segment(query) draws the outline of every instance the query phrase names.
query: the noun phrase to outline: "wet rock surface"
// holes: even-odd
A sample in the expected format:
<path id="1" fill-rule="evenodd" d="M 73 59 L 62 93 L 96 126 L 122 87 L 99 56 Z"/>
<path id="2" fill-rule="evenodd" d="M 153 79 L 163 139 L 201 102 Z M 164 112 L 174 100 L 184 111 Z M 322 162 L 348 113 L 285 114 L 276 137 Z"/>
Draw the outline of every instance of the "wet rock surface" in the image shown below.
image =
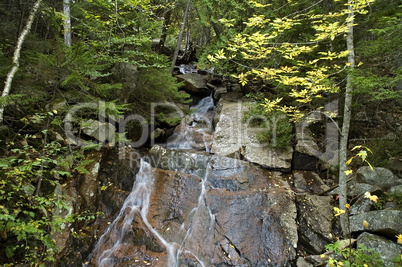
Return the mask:
<path id="1" fill-rule="evenodd" d="M 171 162 L 159 162 L 157 165 L 171 171 L 157 171 L 158 175 L 155 179 L 154 190 L 152 200 L 156 202 L 150 205 L 149 217 L 153 224 L 167 240 L 180 244 L 190 228 L 191 234 L 185 243 L 189 251 L 202 251 L 201 255 L 196 256 L 209 266 L 220 266 L 220 264 L 254 266 L 268 266 L 287 265 L 295 256 L 295 248 L 297 244 L 296 207 L 293 194 L 288 191 L 289 186 L 286 180 L 288 176 L 262 169 L 249 163 L 231 158 L 220 157 L 199 152 L 176 151 L 158 147 L 153 147 L 150 154 L 163 156 Z M 199 212 L 197 221 L 193 221 L 191 214 L 198 204 L 201 187 L 201 181 L 199 177 L 178 173 L 174 174 L 171 170 L 183 169 L 184 163 L 188 171 L 206 176 L 206 183 L 207 187 L 203 207 Z M 197 172 L 210 163 L 210 170 L 206 172 Z M 174 157 L 180 160 L 174 163 Z"/>
<path id="2" fill-rule="evenodd" d="M 333 229 L 334 220 L 333 211 L 333 202 L 332 198 L 327 196 L 305 195 L 301 195 L 296 198 L 298 205 L 298 218 L 300 243 L 301 249 L 310 254 L 319 254 L 323 252 L 325 248 L 325 245 L 333 241 L 335 236 Z"/>
<path id="3" fill-rule="evenodd" d="M 185 116 L 165 144 L 155 145 L 145 152 L 127 151 L 120 157 L 119 151 L 107 150 L 89 157 L 95 160 L 89 164 L 89 173 L 80 177 L 74 183 L 66 184 L 62 194 L 77 196 L 70 201 L 75 211 L 91 210 L 91 214 L 102 211 L 96 219 L 90 219 L 76 224 L 80 238 L 70 243 L 72 227 L 59 235 L 60 246 L 70 258 L 61 258 L 59 266 L 78 266 L 87 261 L 87 266 L 259 266 L 288 266 L 295 265 L 297 256 L 315 253 L 319 256 L 299 257 L 296 264 L 309 267 L 313 257 L 319 258 L 326 244 L 334 241 L 334 237 L 340 235 L 333 212 L 336 197 L 315 195 L 328 191 L 329 187 L 316 173 L 309 171 L 317 169 L 317 156 L 304 149 L 303 144 L 318 150 L 311 136 L 301 136 L 295 153 L 290 147 L 280 153 L 258 143 L 256 136 L 259 130 L 247 126 L 242 120 L 242 115 L 249 108 L 238 92 L 225 92 L 219 88 L 219 103 L 215 110 L 212 97 L 194 108 L 192 115 Z M 348 184 L 349 196 L 354 198 L 350 209 L 352 233 L 364 240 L 366 230 L 395 240 L 395 235 L 402 232 L 398 223 L 402 218 L 399 210 L 371 211 L 373 204 L 363 197 L 364 193 L 380 194 L 399 178 L 383 171 L 374 178 L 354 178 Z M 149 180 L 143 181 L 143 175 L 138 176 L 142 161 L 150 165 Z M 198 86 L 200 95 L 204 94 L 204 85 L 209 90 L 214 87 L 202 81 Z M 379 183 L 372 180 L 383 176 L 388 178 Z M 369 227 L 364 227 L 361 220 L 367 220 Z M 393 185 L 391 192 L 397 191 L 400 187 Z M 296 164 L 295 155 L 301 156 Z M 335 189 L 328 194 L 338 194 Z"/>

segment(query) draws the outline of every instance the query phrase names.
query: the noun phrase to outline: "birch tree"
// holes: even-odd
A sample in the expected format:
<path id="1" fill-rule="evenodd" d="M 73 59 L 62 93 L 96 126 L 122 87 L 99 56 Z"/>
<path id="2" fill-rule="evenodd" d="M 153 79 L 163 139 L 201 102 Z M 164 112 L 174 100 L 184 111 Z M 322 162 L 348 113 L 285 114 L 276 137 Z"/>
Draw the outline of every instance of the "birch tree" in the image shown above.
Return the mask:
<path id="1" fill-rule="evenodd" d="M 351 118 L 352 96 L 352 78 L 350 73 L 348 73 L 345 94 L 344 108 L 342 129 L 340 141 L 339 156 L 339 193 L 340 191 L 339 200 L 339 208 L 346 210 L 347 198 L 347 168 L 346 164 L 347 158 L 347 148 L 348 140 Z M 347 24 L 348 30 L 346 38 L 347 49 L 349 53 L 348 56 L 348 64 L 351 72 L 354 68 L 355 64 L 355 57 L 353 31 L 354 16 L 354 12 L 351 0 L 348 0 L 348 15 Z M 344 213 L 340 215 L 341 226 L 344 235 L 349 235 L 348 213 Z"/>
<path id="2" fill-rule="evenodd" d="M 66 46 L 71 46 L 72 42 L 71 33 L 71 21 L 70 8 L 71 0 L 63 0 L 64 22 L 63 20 L 64 28 L 64 41 Z"/>
<path id="3" fill-rule="evenodd" d="M 26 37 L 30 30 L 34 20 L 36 14 L 42 1 L 43 0 L 37 0 L 32 8 L 25 26 L 18 39 L 14 52 L 12 64 L 13 65 L 7 76 L 4 89 L 3 88 L 2 98 L 4 98 L 8 96 L 10 91 L 13 79 L 19 67 L 20 52 L 21 52 L 22 45 Z M 4 108 L 5 104 L 1 104 L 0 111 L 0 123 L 4 122 L 3 121 Z"/>

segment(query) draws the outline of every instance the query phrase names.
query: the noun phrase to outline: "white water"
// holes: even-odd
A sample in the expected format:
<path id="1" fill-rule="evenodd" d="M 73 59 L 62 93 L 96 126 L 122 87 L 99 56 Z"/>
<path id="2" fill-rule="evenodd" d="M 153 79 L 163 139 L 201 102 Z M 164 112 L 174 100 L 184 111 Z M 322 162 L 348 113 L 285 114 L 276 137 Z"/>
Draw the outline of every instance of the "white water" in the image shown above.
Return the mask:
<path id="1" fill-rule="evenodd" d="M 212 95 L 211 95 L 200 100 L 198 104 L 190 108 L 193 110 L 195 110 L 196 111 L 192 114 L 192 118 L 197 121 L 204 121 L 208 123 L 212 123 L 208 120 L 210 119 L 205 120 L 205 115 L 208 111 L 216 109 L 215 108 L 213 100 Z"/>
<path id="2" fill-rule="evenodd" d="M 207 180 L 210 170 L 210 164 L 207 164 L 203 178 L 201 182 L 201 192 L 198 199 L 197 205 L 189 214 L 191 217 L 189 225 L 185 236 L 182 242 L 180 247 L 177 251 L 177 255 L 176 258 L 179 259 L 181 254 L 184 252 L 191 254 L 198 262 L 202 267 L 208 266 L 200 259 L 196 252 L 198 245 L 200 241 L 192 238 L 192 232 L 199 230 L 203 231 L 206 230 L 209 234 L 213 234 L 212 230 L 214 229 L 215 219 L 215 215 L 213 215 L 211 211 L 206 204 L 205 198 L 207 191 Z M 201 221 L 200 222 L 201 213 L 207 211 L 209 218 L 209 222 L 208 229 L 202 229 L 204 228 Z M 192 248 L 196 249 L 194 251 L 188 250 Z M 184 228 L 184 225 L 181 226 Z"/>
<path id="3" fill-rule="evenodd" d="M 193 148 L 192 145 L 196 142 L 193 139 L 193 133 L 196 132 L 201 133 L 203 137 L 204 146 L 206 151 L 209 152 L 209 148 L 212 143 L 206 141 L 205 138 L 207 135 L 206 131 L 212 131 L 212 118 L 210 118 L 206 115 L 209 111 L 213 111 L 215 108 L 212 96 L 208 96 L 200 100 L 198 104 L 190 108 L 194 111 L 191 115 L 191 117 L 193 120 L 192 124 L 186 127 L 185 131 L 181 132 L 176 138 L 174 142 L 169 142 L 167 145 L 168 148 L 182 150 L 189 150 Z M 199 128 L 200 125 L 204 125 L 207 126 L 203 128 Z"/>
<path id="4" fill-rule="evenodd" d="M 201 178 L 201 190 L 197 204 L 190 213 L 185 223 L 182 224 L 182 229 L 187 232 L 182 240 L 175 240 L 180 244 L 174 243 L 170 243 L 156 230 L 150 224 L 147 219 L 150 202 L 150 197 L 153 187 L 154 178 L 151 166 L 143 160 L 141 160 L 140 170 L 136 176 L 132 191 L 125 201 L 118 215 L 100 238 L 89 258 L 96 257 L 96 266 L 103 267 L 113 266 L 119 262 L 115 254 L 122 253 L 127 241 L 129 242 L 130 238 L 125 238 L 132 230 L 132 226 L 135 216 L 141 216 L 141 219 L 149 230 L 166 248 L 168 255 L 167 267 L 177 267 L 180 263 L 180 258 L 186 254 L 191 254 L 198 262 L 203 267 L 210 266 L 202 261 L 202 257 L 203 251 L 200 251 L 200 241 L 192 237 L 198 233 L 206 233 L 208 239 L 213 237 L 213 231 L 215 224 L 215 217 L 207 206 L 205 199 L 207 192 L 207 180 L 211 167 L 208 163 L 205 170 L 194 170 L 190 173 Z M 205 138 L 206 134 L 203 128 L 195 127 L 197 124 L 206 125 L 207 130 L 211 130 L 212 126 L 212 119 L 205 115 L 215 107 L 211 96 L 201 100 L 196 106 L 191 108 L 196 111 L 191 115 L 194 121 L 192 125 L 182 134 L 183 138 L 172 144 L 168 144 L 168 147 L 178 149 L 192 149 L 191 143 L 193 143 L 191 131 L 196 131 L 203 134 L 203 139 L 207 153 L 209 145 Z M 203 242 L 209 242 L 205 240 Z"/>
<path id="5" fill-rule="evenodd" d="M 107 267 L 115 265 L 113 254 L 123 246 L 124 246 L 124 237 L 130 230 L 132 226 L 132 222 L 135 216 L 140 216 L 147 227 L 160 241 L 166 248 L 168 252 L 168 266 L 176 267 L 176 265 L 174 244 L 168 242 L 149 224 L 147 217 L 150 201 L 150 195 L 152 190 L 154 177 L 152 171 L 151 166 L 143 160 L 141 160 L 140 170 L 136 176 L 136 179 L 130 194 L 126 199 L 118 215 L 99 240 L 89 258 L 97 254 L 98 250 L 105 249 L 96 260 L 98 267 Z M 110 247 L 106 249 L 105 247 Z"/>

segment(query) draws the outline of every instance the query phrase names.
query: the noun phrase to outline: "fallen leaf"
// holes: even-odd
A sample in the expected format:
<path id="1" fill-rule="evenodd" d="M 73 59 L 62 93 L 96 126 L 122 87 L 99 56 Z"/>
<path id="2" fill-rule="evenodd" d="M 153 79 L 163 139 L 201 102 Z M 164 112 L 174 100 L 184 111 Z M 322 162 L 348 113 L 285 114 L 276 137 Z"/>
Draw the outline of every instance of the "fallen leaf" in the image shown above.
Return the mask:
<path id="1" fill-rule="evenodd" d="M 363 223 L 364 227 L 369 228 L 369 225 L 367 221 L 365 220 L 363 220 Z"/>

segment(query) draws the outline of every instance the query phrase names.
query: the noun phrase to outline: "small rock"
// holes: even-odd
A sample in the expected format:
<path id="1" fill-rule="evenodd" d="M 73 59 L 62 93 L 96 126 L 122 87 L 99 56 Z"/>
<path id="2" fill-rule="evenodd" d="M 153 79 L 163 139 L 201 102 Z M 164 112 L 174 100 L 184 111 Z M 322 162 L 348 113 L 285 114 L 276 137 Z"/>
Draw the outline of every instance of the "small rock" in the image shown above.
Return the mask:
<path id="1" fill-rule="evenodd" d="M 394 172 L 393 173 L 397 175 L 401 178 L 402 178 L 402 158 L 394 157 L 389 159 L 390 170 Z"/>
<path id="2" fill-rule="evenodd" d="M 95 120 L 90 119 L 85 122 L 81 126 L 82 131 L 87 135 L 92 137 L 100 141 L 100 142 L 104 142 L 107 140 L 113 144 L 114 144 L 115 138 L 116 128 L 115 126 L 111 124 L 106 122 L 102 122 Z"/>
<path id="3" fill-rule="evenodd" d="M 389 189 L 388 188 L 388 193 L 395 194 L 399 195 L 402 194 L 402 185 L 397 185 L 395 186 L 394 186 Z"/>
<path id="4" fill-rule="evenodd" d="M 347 190 L 348 196 L 354 197 L 362 195 L 364 195 L 364 193 L 369 192 L 372 194 L 378 194 L 382 192 L 381 188 L 378 187 L 373 185 L 363 183 L 359 183 L 354 180 L 353 180 L 347 183 Z M 336 188 L 329 193 L 333 195 L 338 195 L 339 193 L 339 188 Z"/>
<path id="5" fill-rule="evenodd" d="M 208 75 L 202 75 L 195 73 L 185 73 L 187 74 L 178 75 L 177 78 L 180 81 L 184 81 L 184 87 L 185 91 L 191 94 L 196 95 L 203 96 L 207 96 L 211 94 L 211 89 L 208 88 L 206 78 L 207 80 Z"/>
<path id="6" fill-rule="evenodd" d="M 361 213 L 370 211 L 371 208 L 373 204 L 373 202 L 367 198 L 366 198 L 363 196 L 361 196 L 357 201 L 350 206 L 350 210 L 349 211 L 350 215 L 353 215 Z"/>
<path id="7" fill-rule="evenodd" d="M 297 267 L 313 267 L 313 265 L 305 260 L 303 257 L 300 257 L 298 258 L 296 263 Z"/>
<path id="8" fill-rule="evenodd" d="M 325 191 L 329 189 L 329 188 L 316 173 L 307 171 L 293 171 L 294 185 L 296 188 L 305 190 L 306 191 L 311 192 L 315 194 L 318 194 Z"/>

